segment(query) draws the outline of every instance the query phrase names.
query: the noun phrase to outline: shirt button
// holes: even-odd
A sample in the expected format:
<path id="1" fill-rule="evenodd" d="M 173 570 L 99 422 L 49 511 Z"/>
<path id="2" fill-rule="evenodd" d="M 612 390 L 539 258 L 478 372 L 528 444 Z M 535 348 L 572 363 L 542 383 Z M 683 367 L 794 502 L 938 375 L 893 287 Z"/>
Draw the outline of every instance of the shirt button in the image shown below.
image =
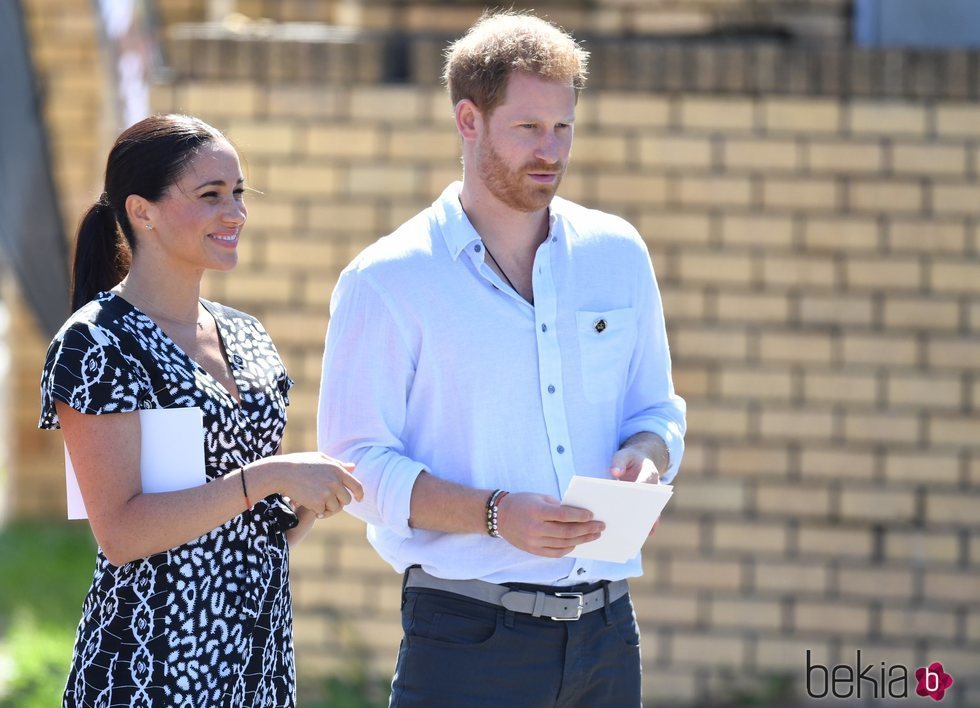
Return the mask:
<path id="1" fill-rule="evenodd" d="M 593 325 L 594 330 L 598 333 L 602 333 L 607 327 L 607 323 L 605 319 L 600 318 L 595 321 Z"/>
<path id="2" fill-rule="evenodd" d="M 478 253 L 480 253 L 482 249 L 481 245 L 480 244 L 476 244 L 475 246 L 474 244 L 474 251 Z"/>
<path id="3" fill-rule="evenodd" d="M 562 445 L 558 445 L 556 449 L 559 454 L 563 454 L 565 450 L 565 449 Z"/>
<path id="4" fill-rule="evenodd" d="M 550 394 L 551 394 L 555 393 L 556 389 L 554 385 L 548 385 L 547 390 Z"/>
<path id="5" fill-rule="evenodd" d="M 586 570 L 584 568 L 579 568 L 577 571 L 578 576 L 579 575 L 581 575 L 585 574 Z"/>
<path id="6" fill-rule="evenodd" d="M 552 237 L 551 241 L 553 242 L 553 243 L 557 241 L 557 237 Z"/>
<path id="7" fill-rule="evenodd" d="M 547 332 L 548 328 L 546 324 L 542 324 L 541 327 L 541 331 L 543 332 Z"/>

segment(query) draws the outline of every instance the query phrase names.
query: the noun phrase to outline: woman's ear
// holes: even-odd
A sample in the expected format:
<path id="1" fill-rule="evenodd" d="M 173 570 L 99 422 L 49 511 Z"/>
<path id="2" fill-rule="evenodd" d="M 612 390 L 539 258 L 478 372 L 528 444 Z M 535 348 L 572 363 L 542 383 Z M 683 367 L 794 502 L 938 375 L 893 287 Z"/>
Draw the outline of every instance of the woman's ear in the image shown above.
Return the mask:
<path id="1" fill-rule="evenodd" d="M 141 196 L 135 194 L 131 194 L 126 198 L 125 207 L 128 218 L 135 231 L 151 230 L 154 227 L 153 222 L 153 204 Z"/>
<path id="2" fill-rule="evenodd" d="M 465 141 L 474 141 L 482 128 L 483 116 L 478 107 L 470 99 L 462 99 L 455 105 L 455 116 L 457 129 L 461 137 Z"/>

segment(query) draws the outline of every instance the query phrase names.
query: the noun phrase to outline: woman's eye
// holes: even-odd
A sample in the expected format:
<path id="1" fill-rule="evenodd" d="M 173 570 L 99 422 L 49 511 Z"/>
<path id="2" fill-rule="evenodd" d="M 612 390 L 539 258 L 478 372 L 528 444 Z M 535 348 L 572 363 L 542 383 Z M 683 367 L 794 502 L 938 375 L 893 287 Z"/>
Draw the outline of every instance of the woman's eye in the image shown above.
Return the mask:
<path id="1" fill-rule="evenodd" d="M 218 193 L 214 191 L 209 191 L 209 192 L 202 194 L 202 198 L 216 198 L 218 195 Z"/>

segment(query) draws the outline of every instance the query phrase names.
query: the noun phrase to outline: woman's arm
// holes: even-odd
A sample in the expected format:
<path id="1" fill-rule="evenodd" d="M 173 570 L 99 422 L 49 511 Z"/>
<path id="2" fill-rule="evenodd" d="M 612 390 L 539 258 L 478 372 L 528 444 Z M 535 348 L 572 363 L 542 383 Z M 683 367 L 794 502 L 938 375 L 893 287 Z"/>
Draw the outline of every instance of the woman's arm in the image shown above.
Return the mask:
<path id="1" fill-rule="evenodd" d="M 244 473 L 250 499 L 254 502 L 278 491 L 315 513 L 336 513 L 353 498 L 361 498 L 361 486 L 339 463 L 320 453 L 298 453 L 259 460 L 202 486 L 174 492 L 142 494 L 139 469 L 140 426 L 138 412 L 101 415 L 89 415 L 78 412 L 62 401 L 56 401 L 55 405 L 94 535 L 109 562 L 118 565 L 170 549 L 207 533 L 245 510 L 246 506 L 241 477 Z"/>

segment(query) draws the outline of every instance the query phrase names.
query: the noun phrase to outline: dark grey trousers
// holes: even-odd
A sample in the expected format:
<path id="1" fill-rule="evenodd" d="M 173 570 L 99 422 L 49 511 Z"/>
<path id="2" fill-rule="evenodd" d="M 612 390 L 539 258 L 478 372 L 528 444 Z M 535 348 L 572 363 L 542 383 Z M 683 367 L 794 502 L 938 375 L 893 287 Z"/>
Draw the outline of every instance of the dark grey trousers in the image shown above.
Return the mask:
<path id="1" fill-rule="evenodd" d="M 489 604 L 437 590 L 408 588 L 403 593 L 402 621 L 405 634 L 400 647 L 389 707 L 394 708 L 634 708 L 641 705 L 641 666 L 638 628 L 629 595 L 569 623 L 517 614 Z"/>

